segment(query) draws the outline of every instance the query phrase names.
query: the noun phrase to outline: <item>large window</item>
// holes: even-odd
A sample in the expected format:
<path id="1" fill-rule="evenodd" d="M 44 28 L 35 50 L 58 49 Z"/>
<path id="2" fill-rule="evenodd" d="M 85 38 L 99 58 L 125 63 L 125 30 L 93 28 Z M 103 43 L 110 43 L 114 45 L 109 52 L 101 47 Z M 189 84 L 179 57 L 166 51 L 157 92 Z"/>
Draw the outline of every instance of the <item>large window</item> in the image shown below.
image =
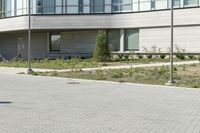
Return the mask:
<path id="1" fill-rule="evenodd" d="M 50 37 L 50 52 L 60 52 L 61 40 L 61 35 L 57 34 L 51 34 Z"/>
<path id="2" fill-rule="evenodd" d="M 132 0 L 112 0 L 112 12 L 128 12 L 132 11 Z"/>
<path id="3" fill-rule="evenodd" d="M 94 13 L 103 13 L 104 11 L 104 0 L 91 0 L 91 6 L 90 4 L 91 10 L 91 12 Z"/>
<path id="4" fill-rule="evenodd" d="M 55 5 L 54 0 L 43 0 L 43 13 L 46 14 L 54 14 L 55 10 L 54 5 L 54 3 Z"/>
<path id="5" fill-rule="evenodd" d="M 125 50 L 128 51 L 132 51 L 139 50 L 139 29 L 128 29 L 126 30 L 125 31 Z"/>
<path id="6" fill-rule="evenodd" d="M 158 9 L 167 9 L 168 7 L 168 1 L 166 0 L 155 0 L 155 8 Z M 171 0 L 169 0 L 169 1 L 170 1 Z"/>
<path id="7" fill-rule="evenodd" d="M 109 47 L 111 51 L 119 51 L 120 49 L 120 30 L 108 30 L 108 41 Z"/>
<path id="8" fill-rule="evenodd" d="M 197 6 L 198 4 L 198 0 L 184 0 L 184 6 Z"/>
<path id="9" fill-rule="evenodd" d="M 155 10 L 170 9 L 171 5 L 171 0 L 30 0 L 31 3 L 31 13 L 34 14 L 73 14 L 104 13 L 116 13 L 131 12 L 148 11 Z M 0 0 L 0 18 L 17 16 L 22 15 L 27 15 L 28 13 L 28 2 L 29 0 Z M 173 0 L 173 3 L 175 8 L 186 7 L 190 7 L 199 6 L 199 0 Z"/>
<path id="10" fill-rule="evenodd" d="M 58 14 L 62 14 L 62 9 L 63 11 L 62 6 L 62 0 L 55 0 L 55 13 Z"/>
<path id="11" fill-rule="evenodd" d="M 11 15 L 11 0 L 4 0 L 5 8 L 5 17 L 10 17 Z"/>
<path id="12" fill-rule="evenodd" d="M 84 11 L 84 0 L 79 0 L 79 13 L 83 13 Z"/>
<path id="13" fill-rule="evenodd" d="M 79 1 L 77 0 L 67 0 L 67 13 L 71 14 L 75 14 L 76 13 L 77 14 L 78 13 L 79 5 Z"/>
<path id="14" fill-rule="evenodd" d="M 42 14 L 43 12 L 42 13 L 43 7 L 43 0 L 36 0 L 36 13 L 38 14 Z"/>
<path id="15" fill-rule="evenodd" d="M 140 11 L 150 10 L 151 8 L 152 0 L 140 0 Z"/>

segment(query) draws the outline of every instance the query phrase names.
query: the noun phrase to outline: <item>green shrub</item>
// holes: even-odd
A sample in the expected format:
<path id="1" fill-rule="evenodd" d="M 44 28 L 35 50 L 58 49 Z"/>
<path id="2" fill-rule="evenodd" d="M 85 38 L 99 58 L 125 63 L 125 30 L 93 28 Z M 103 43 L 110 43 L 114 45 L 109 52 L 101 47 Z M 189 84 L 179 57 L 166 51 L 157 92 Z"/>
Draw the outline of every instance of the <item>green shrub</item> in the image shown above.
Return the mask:
<path id="1" fill-rule="evenodd" d="M 145 57 L 143 55 L 138 53 L 137 56 L 139 59 L 143 59 Z"/>
<path id="2" fill-rule="evenodd" d="M 176 53 L 176 58 L 180 59 L 181 60 L 185 60 L 185 56 L 184 53 L 178 53 L 180 52 Z"/>
<path id="3" fill-rule="evenodd" d="M 124 55 L 123 57 L 125 60 L 129 60 L 129 55 Z"/>
<path id="4" fill-rule="evenodd" d="M 181 60 L 185 60 L 185 54 L 184 54 L 186 50 L 182 48 L 178 47 L 178 45 L 174 46 L 176 47 L 176 58 L 180 59 Z"/>
<path id="5" fill-rule="evenodd" d="M 178 71 L 177 67 L 175 66 L 173 67 L 174 71 Z"/>
<path id="6" fill-rule="evenodd" d="M 194 59 L 194 55 L 188 55 L 189 60 L 190 59 Z"/>
<path id="7" fill-rule="evenodd" d="M 111 56 L 110 49 L 109 51 L 109 46 L 107 42 L 107 35 L 105 30 L 99 30 L 97 34 L 96 41 L 96 45 L 95 49 L 93 53 L 93 57 L 95 61 L 99 61 L 101 62 L 105 61 L 109 61 Z"/>
<path id="8" fill-rule="evenodd" d="M 152 59 L 153 56 L 149 54 L 145 56 L 149 59 Z"/>
<path id="9" fill-rule="evenodd" d="M 160 55 L 160 57 L 162 60 L 165 59 L 166 55 Z"/>

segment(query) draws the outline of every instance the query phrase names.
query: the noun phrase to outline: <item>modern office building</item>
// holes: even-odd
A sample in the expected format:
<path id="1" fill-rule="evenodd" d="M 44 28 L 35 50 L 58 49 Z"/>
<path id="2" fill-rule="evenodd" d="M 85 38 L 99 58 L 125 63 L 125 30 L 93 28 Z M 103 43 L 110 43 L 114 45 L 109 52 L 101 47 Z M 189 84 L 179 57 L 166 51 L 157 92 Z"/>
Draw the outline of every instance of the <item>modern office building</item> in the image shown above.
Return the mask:
<path id="1" fill-rule="evenodd" d="M 31 0 L 31 26 L 32 32 L 31 39 L 31 54 L 32 58 L 58 57 L 79 56 L 87 56 L 91 55 L 95 46 L 95 40 L 98 29 L 104 29 L 108 31 L 108 40 L 110 47 L 113 52 L 131 52 L 135 51 L 140 52 L 145 48 L 149 49 L 153 47 L 161 48 L 161 52 L 167 50 L 170 46 L 170 0 Z M 27 58 L 27 32 L 29 24 L 28 17 L 28 0 L 0 0 L 0 54 L 9 59 L 19 56 L 22 58 Z M 174 14 L 175 19 L 174 22 L 175 26 L 174 33 L 174 43 L 188 52 L 200 52 L 200 13 L 199 0 L 174 0 L 173 4 L 175 9 Z"/>

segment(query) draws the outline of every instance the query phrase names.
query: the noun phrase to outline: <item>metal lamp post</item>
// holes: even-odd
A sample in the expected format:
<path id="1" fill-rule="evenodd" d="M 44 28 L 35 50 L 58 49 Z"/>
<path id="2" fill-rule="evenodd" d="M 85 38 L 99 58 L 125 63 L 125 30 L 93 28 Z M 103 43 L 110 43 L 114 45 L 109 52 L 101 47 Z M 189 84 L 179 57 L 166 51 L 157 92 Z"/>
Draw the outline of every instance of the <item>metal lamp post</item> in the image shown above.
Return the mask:
<path id="1" fill-rule="evenodd" d="M 170 81 L 166 84 L 169 85 L 174 85 L 176 82 L 174 80 L 173 70 L 174 72 L 173 68 L 174 70 L 173 61 L 174 52 L 173 48 L 174 50 L 173 44 L 174 46 L 174 9 L 173 4 L 174 6 L 173 1 L 174 0 L 171 0 L 171 43 L 170 58 Z"/>
<path id="2" fill-rule="evenodd" d="M 28 68 L 27 73 L 29 74 L 33 73 L 33 71 L 31 67 L 31 0 L 28 0 L 28 17 L 29 21 L 28 34 Z"/>

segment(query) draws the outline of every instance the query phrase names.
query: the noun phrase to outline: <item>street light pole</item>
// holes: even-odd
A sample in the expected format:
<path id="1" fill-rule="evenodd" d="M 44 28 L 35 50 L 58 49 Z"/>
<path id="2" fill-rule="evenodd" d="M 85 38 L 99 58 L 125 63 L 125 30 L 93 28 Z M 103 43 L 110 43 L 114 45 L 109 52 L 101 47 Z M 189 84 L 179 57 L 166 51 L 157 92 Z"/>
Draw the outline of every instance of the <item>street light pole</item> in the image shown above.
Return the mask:
<path id="1" fill-rule="evenodd" d="M 174 68 L 173 63 L 174 49 L 173 51 L 174 47 L 173 48 L 174 44 L 174 9 L 173 4 L 174 6 L 173 1 L 174 0 L 171 0 L 171 46 L 170 50 L 171 48 L 170 53 L 170 81 L 166 84 L 169 85 L 173 85 L 177 82 L 174 81 L 174 74 L 173 76 L 174 69 L 173 71 Z"/>
<path id="2" fill-rule="evenodd" d="M 28 0 L 28 18 L 29 22 L 28 31 L 28 67 L 27 74 L 29 74 L 33 73 L 33 70 L 31 68 L 31 0 Z"/>

